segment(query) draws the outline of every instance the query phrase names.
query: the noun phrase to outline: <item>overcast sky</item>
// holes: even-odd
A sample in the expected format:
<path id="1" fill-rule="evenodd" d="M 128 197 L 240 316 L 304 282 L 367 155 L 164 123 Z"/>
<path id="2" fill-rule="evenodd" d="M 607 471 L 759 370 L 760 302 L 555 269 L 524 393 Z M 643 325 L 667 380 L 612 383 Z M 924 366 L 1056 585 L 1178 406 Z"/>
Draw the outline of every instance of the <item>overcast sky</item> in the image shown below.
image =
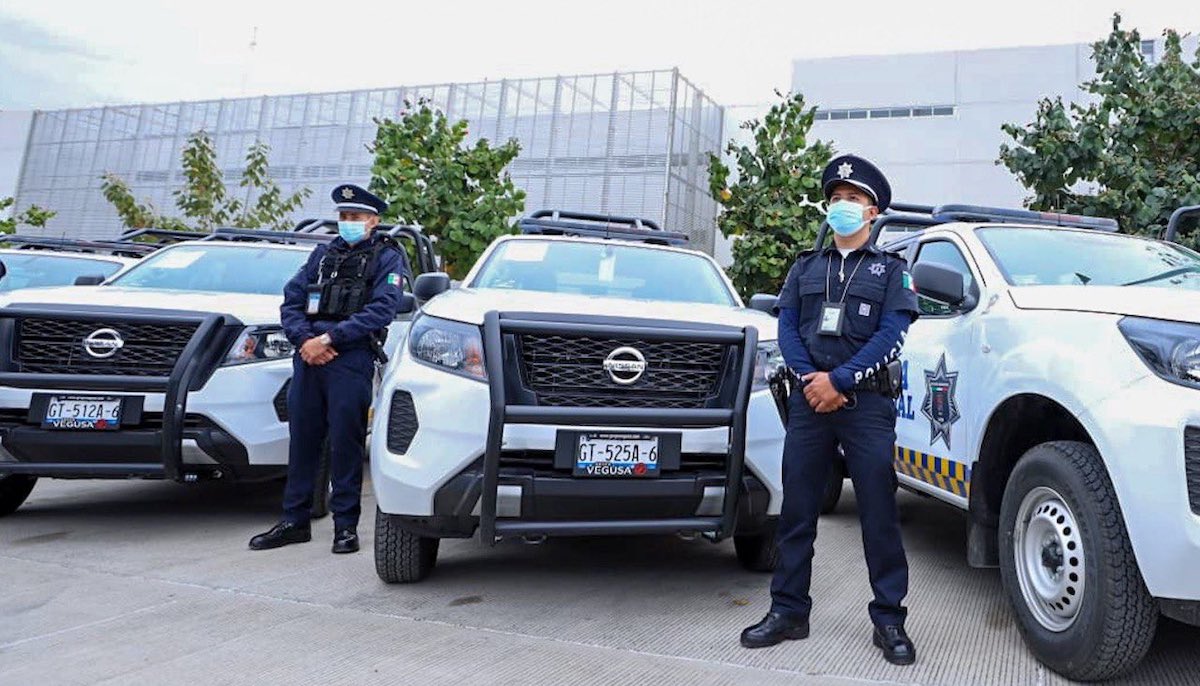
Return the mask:
<path id="1" fill-rule="evenodd" d="M 757 104 L 772 99 L 772 88 L 788 88 L 792 59 L 853 54 L 881 54 L 1093 41 L 1107 34 L 1115 10 L 1147 37 L 1158 36 L 1166 26 L 1189 32 L 1200 30 L 1200 0 L 1010 0 L 987 2 L 928 0 L 865 0 L 855 3 L 767 0 L 705 0 L 505 1 L 280 2 L 273 0 L 0 0 L 0 109 L 45 109 L 104 104 L 185 100 L 623 70 L 677 67 L 723 105 Z M 256 46 L 249 47 L 257 26 Z"/>

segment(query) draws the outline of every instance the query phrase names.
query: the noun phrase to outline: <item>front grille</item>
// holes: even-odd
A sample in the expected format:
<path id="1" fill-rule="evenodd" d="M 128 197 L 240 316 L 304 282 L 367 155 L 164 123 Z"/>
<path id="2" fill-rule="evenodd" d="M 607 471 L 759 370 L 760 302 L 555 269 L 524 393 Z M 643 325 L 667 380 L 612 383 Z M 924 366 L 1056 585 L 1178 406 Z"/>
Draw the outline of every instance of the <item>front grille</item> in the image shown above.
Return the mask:
<path id="1" fill-rule="evenodd" d="M 411 395 L 405 391 L 397 391 L 393 394 L 390 406 L 387 429 L 387 446 L 391 452 L 399 454 L 406 454 L 419 427 L 414 405 Z"/>
<path id="2" fill-rule="evenodd" d="M 1185 469 L 1190 506 L 1193 513 L 1200 515 L 1200 427 L 1186 427 L 1184 439 Z"/>
<path id="3" fill-rule="evenodd" d="M 525 383 L 536 395 L 540 405 L 571 407 L 655 408 L 686 409 L 702 408 L 720 392 L 719 383 L 729 355 L 729 347 L 723 344 L 669 341 L 657 341 L 553 335 L 525 334 L 518 336 L 521 371 Z M 646 370 L 634 384 L 619 385 L 604 368 L 604 360 L 620 347 L 633 347 L 645 357 Z"/>
<path id="4" fill-rule="evenodd" d="M 116 320 L 68 320 L 35 318 L 18 320 L 14 362 L 18 372 L 38 374 L 70 374 L 169 377 L 175 364 L 197 327 L 196 323 L 135 323 Z M 118 333 L 124 344 L 109 357 L 96 357 L 85 348 L 84 339 L 103 329 L 110 329 Z"/>

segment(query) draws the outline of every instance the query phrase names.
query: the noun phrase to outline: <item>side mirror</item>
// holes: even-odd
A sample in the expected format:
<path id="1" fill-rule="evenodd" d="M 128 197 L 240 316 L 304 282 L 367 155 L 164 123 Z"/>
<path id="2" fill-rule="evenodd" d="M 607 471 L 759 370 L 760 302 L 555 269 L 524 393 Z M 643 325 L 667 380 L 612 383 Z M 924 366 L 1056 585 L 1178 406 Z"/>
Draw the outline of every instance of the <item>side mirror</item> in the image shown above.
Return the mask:
<path id="1" fill-rule="evenodd" d="M 80 286 L 100 285 L 105 281 L 106 277 L 102 275 L 81 275 L 76 278 L 73 285 Z"/>
<path id="2" fill-rule="evenodd" d="M 413 313 L 417 308 L 415 296 L 410 293 L 403 293 L 399 304 L 398 315 L 405 315 Z"/>
<path id="3" fill-rule="evenodd" d="M 957 271 L 944 265 L 933 262 L 917 263 L 913 269 L 912 277 L 918 294 L 954 308 L 958 307 L 963 304 L 966 296 L 964 291 L 963 276 Z"/>
<path id="4" fill-rule="evenodd" d="M 432 272 L 419 275 L 413 285 L 413 295 L 418 303 L 423 303 L 444 292 L 451 288 L 451 280 L 448 274 L 441 272 Z"/>
<path id="5" fill-rule="evenodd" d="M 778 296 L 762 293 L 752 295 L 749 301 L 749 308 L 758 311 L 774 315 L 774 309 L 778 300 Z"/>

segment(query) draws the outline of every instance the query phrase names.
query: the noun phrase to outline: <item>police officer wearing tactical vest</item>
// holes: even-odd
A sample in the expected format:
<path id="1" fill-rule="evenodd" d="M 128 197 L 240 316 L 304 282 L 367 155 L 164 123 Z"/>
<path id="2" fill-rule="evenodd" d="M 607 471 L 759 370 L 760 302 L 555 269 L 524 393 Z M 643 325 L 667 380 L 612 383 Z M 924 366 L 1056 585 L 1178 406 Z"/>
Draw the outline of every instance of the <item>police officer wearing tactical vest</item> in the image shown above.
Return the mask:
<path id="1" fill-rule="evenodd" d="M 357 537 L 368 410 L 371 402 L 375 360 L 382 358 L 382 337 L 399 310 L 404 280 L 411 274 L 404 252 L 392 237 L 373 232 L 388 204 L 360 187 L 344 183 L 331 193 L 339 214 L 338 237 L 326 245 L 318 246 L 298 273 L 285 286 L 280 318 L 287 338 L 297 349 L 287 400 L 290 440 L 290 451 L 282 521 L 268 531 L 251 539 L 249 547 L 258 551 L 311 540 L 310 513 L 324 443 L 328 437 L 332 492 L 329 502 L 335 529 L 332 553 L 351 553 L 360 549 Z"/>
<path id="2" fill-rule="evenodd" d="M 771 610 L 761 622 L 742 631 L 742 646 L 759 648 L 809 636 L 811 566 L 822 492 L 841 445 L 857 499 L 867 566 L 874 599 L 867 608 L 874 627 L 872 641 L 890 663 L 903 665 L 915 663 L 915 649 L 904 628 L 906 609 L 901 605 L 908 589 L 908 570 L 897 513 L 893 464 L 896 412 L 891 395 L 898 383 L 897 358 L 908 328 L 918 315 L 917 301 L 904 260 L 882 251 L 870 241 L 872 220 L 889 206 L 892 191 L 884 175 L 866 159 L 846 154 L 833 160 L 824 171 L 822 185 L 828 205 L 827 222 L 834 233 L 833 245 L 802 253 L 788 274 L 778 300 L 778 337 L 785 361 L 795 380 L 788 402 L 787 432 L 782 463 L 784 496 L 777 534 L 779 561 L 771 588 Z"/>

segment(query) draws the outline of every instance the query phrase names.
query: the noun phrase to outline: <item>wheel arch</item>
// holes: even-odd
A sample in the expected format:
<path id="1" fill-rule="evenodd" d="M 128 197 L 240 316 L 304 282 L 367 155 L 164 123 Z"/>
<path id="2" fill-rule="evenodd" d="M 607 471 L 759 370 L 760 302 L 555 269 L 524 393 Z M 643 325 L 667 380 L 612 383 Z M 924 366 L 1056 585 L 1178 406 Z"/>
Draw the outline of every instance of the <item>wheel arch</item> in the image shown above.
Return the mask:
<path id="1" fill-rule="evenodd" d="M 1097 447 L 1096 442 L 1083 424 L 1066 406 L 1050 397 L 1039 393 L 1022 393 L 1007 397 L 994 408 L 985 423 L 976 460 L 972 466 L 969 499 L 969 510 L 972 539 L 969 552 L 972 566 L 995 566 L 998 562 L 998 552 L 995 547 L 995 534 L 998 527 L 1001 503 L 1006 485 L 1018 461 L 1032 446 L 1051 441 L 1077 441 Z"/>

